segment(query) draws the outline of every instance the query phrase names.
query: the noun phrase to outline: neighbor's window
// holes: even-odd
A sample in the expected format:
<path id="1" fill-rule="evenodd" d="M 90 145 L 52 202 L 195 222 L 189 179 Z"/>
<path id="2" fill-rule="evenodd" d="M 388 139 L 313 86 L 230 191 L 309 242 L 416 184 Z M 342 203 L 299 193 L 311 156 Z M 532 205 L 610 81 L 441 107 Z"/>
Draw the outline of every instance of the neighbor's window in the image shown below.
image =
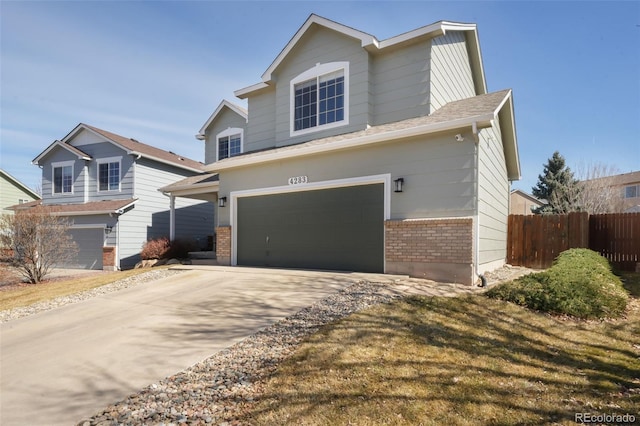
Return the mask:
<path id="1" fill-rule="evenodd" d="M 100 162 L 98 165 L 98 187 L 99 191 L 115 191 L 120 189 L 120 161 L 113 161 L 109 162 Z"/>
<path id="2" fill-rule="evenodd" d="M 53 194 L 64 194 L 73 192 L 73 162 L 67 162 L 63 163 L 53 163 Z"/>
<path id="3" fill-rule="evenodd" d="M 292 89 L 292 99 L 291 103 L 292 115 L 292 134 L 307 133 L 303 131 L 311 131 L 348 124 L 348 62 L 336 62 L 325 64 L 319 64 L 315 67 L 302 73 L 291 81 Z"/>
<path id="4" fill-rule="evenodd" d="M 633 198 L 640 197 L 640 185 L 631 185 L 633 186 L 629 186 L 625 187 L 624 196 L 624 198 Z"/>
<path id="5" fill-rule="evenodd" d="M 243 129 L 237 128 L 230 128 L 216 135 L 217 143 L 217 160 L 220 160 L 238 155 L 242 153 L 242 147 Z"/>

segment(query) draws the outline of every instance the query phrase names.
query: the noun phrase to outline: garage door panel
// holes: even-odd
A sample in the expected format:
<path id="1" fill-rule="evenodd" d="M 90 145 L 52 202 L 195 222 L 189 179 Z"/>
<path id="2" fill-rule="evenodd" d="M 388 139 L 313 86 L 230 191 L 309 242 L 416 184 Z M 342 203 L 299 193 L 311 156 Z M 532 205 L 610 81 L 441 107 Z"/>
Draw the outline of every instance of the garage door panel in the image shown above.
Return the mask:
<path id="1" fill-rule="evenodd" d="M 243 265 L 347 270 L 383 272 L 384 206 L 384 185 L 376 184 L 332 189 L 240 198 L 238 202 L 237 255 L 238 264 Z"/>
<path id="2" fill-rule="evenodd" d="M 73 228 L 67 231 L 77 245 L 78 252 L 76 256 L 68 262 L 56 266 L 63 267 L 81 269 L 102 269 L 102 251 L 104 236 L 104 230 L 101 228 Z"/>

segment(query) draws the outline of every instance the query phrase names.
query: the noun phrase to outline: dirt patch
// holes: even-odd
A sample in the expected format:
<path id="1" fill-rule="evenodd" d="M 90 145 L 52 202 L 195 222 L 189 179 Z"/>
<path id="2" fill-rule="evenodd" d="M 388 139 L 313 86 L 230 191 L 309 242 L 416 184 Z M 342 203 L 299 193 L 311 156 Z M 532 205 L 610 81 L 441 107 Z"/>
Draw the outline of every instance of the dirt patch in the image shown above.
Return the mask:
<path id="1" fill-rule="evenodd" d="M 492 271 L 483 274 L 487 280 L 487 282 L 489 285 L 512 280 L 531 273 L 540 272 L 540 270 L 533 269 L 520 266 L 513 266 L 507 264 L 502 267 Z"/>

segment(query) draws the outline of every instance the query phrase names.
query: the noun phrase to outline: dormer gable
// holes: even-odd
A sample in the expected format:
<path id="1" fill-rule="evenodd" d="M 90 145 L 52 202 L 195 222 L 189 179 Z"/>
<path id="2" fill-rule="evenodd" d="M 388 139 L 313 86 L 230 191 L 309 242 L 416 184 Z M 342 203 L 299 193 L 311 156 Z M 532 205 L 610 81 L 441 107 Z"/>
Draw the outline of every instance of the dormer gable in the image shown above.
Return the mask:
<path id="1" fill-rule="evenodd" d="M 304 36 L 314 26 L 320 26 L 358 40 L 362 48 L 373 54 L 395 49 L 419 40 L 437 37 L 451 31 L 461 31 L 465 33 L 474 79 L 474 84 L 477 96 L 487 93 L 486 82 L 479 44 L 477 29 L 475 24 L 461 23 L 446 21 L 441 21 L 380 41 L 374 36 L 328 19 L 312 13 L 278 55 L 261 77 L 261 82 L 252 85 L 235 91 L 234 93 L 238 98 L 245 99 L 254 93 L 258 93 L 274 84 L 274 73 L 283 61 L 284 62 Z"/>
<path id="2" fill-rule="evenodd" d="M 244 147 L 245 133 L 248 121 L 248 112 L 244 108 L 226 100 L 223 100 L 203 125 L 196 136 L 197 139 L 205 142 L 205 163 L 208 164 L 222 159 L 235 156 L 244 152 Z"/>

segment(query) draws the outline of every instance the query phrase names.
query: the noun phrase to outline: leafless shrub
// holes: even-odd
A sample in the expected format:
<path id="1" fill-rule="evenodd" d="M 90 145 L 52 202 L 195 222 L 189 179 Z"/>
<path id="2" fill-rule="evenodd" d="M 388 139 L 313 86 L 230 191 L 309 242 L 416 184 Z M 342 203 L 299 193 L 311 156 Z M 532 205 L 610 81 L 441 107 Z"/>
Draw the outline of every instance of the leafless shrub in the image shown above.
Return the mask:
<path id="1" fill-rule="evenodd" d="M 619 186 L 616 186 L 615 176 L 621 173 L 617 167 L 601 163 L 580 163 L 576 169 L 576 174 L 579 180 L 577 195 L 577 203 L 580 207 L 580 211 L 585 211 L 591 214 L 618 213 L 624 211 L 624 200 Z"/>
<path id="2" fill-rule="evenodd" d="M 0 245 L 6 248 L 10 248 L 14 252 L 13 264 L 23 276 L 31 283 L 38 283 L 45 277 L 56 264 L 67 262 L 77 254 L 77 245 L 67 232 L 70 226 L 69 220 L 60 216 L 55 215 L 55 211 L 45 206 L 37 206 L 24 210 L 19 210 L 13 215 L 1 215 L 0 220 Z"/>

